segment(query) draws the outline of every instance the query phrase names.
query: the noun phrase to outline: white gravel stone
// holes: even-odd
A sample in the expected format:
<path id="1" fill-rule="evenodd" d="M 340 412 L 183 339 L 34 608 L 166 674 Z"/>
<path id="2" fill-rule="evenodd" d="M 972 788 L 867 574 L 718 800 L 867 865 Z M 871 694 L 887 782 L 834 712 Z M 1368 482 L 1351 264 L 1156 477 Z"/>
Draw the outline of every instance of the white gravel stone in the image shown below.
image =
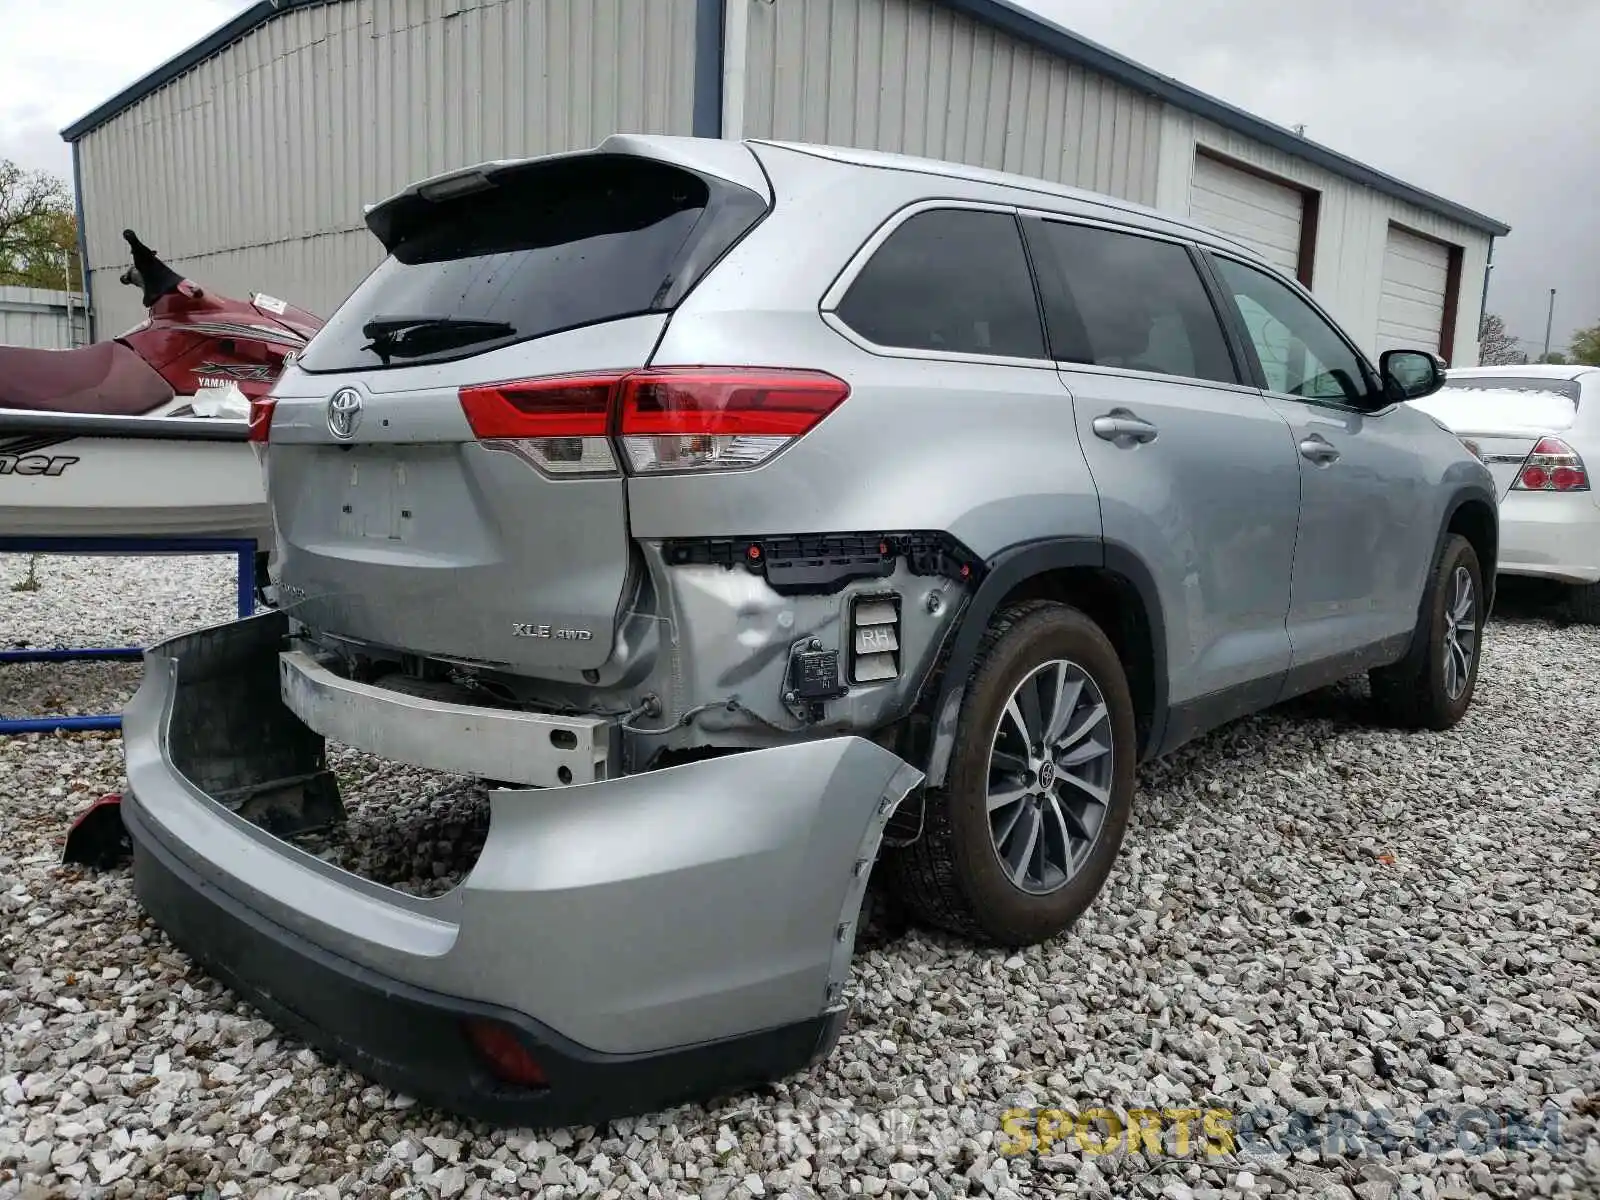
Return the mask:
<path id="1" fill-rule="evenodd" d="M 943 936 L 869 930 L 854 963 L 855 1014 L 832 1058 L 812 1072 L 745 1095 L 594 1129 L 500 1131 L 456 1121 L 375 1086 L 281 1034 L 186 960 L 138 910 L 126 871 L 96 874 L 58 865 L 66 822 L 93 798 L 122 787 L 121 749 L 114 735 L 29 736 L 0 743 L 0 1197 L 307 1196 L 605 1196 L 798 1197 L 1018 1195 L 1391 1198 L 1600 1196 L 1600 708 L 1600 629 L 1566 627 L 1513 604 L 1490 626 L 1477 703 L 1459 728 L 1444 734 L 1398 734 L 1369 725 L 1361 687 L 1335 689 L 1228 728 L 1144 770 L 1127 846 L 1095 908 L 1065 937 L 1022 952 L 985 951 Z M 1405 1135 L 1422 1109 L 1554 1112 L 1561 1142 L 1513 1148 L 1399 1145 L 1356 1156 L 1324 1143 L 1289 1152 L 1088 1155 L 1070 1137 L 1041 1152 L 1008 1157 L 999 1119 L 1007 1108 L 1087 1109 L 1216 1104 L 1264 1110 L 1275 1128 L 1388 1109 Z M 0 641 L 37 644 L 143 642 L 231 616 L 231 560 L 40 560 L 38 591 L 14 591 L 27 562 L 0 556 Z M 420 895 L 445 891 L 473 862 L 488 822 L 481 788 L 332 747 L 351 810 L 350 828 L 319 847 L 332 861 Z M 0 665 L 0 712 L 108 712 L 123 704 L 139 681 L 137 664 Z"/>

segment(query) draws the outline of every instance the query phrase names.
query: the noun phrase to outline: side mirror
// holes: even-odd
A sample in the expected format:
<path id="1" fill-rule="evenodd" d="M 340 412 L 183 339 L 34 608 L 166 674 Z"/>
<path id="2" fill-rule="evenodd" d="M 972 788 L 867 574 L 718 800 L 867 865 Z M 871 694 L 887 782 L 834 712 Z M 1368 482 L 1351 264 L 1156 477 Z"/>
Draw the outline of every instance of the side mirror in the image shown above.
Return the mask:
<path id="1" fill-rule="evenodd" d="M 1397 349 L 1383 352 L 1380 358 L 1380 369 L 1386 396 L 1392 403 L 1425 397 L 1443 387 L 1446 364 L 1440 356 L 1430 351 Z"/>

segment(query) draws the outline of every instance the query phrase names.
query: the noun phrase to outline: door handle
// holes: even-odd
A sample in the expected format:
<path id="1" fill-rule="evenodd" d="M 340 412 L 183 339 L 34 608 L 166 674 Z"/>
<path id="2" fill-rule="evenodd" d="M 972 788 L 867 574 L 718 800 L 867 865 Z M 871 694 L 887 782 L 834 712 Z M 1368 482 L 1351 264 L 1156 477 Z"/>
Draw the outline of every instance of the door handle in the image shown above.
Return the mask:
<path id="1" fill-rule="evenodd" d="M 1299 450 L 1303 457 L 1319 466 L 1328 466 L 1340 458 L 1340 453 L 1333 445 L 1319 435 L 1313 434 L 1299 442 Z"/>
<path id="2" fill-rule="evenodd" d="M 1149 443 L 1157 438 L 1158 428 L 1149 422 L 1136 417 L 1126 409 L 1119 408 L 1093 419 L 1091 428 L 1097 437 L 1124 445 Z"/>

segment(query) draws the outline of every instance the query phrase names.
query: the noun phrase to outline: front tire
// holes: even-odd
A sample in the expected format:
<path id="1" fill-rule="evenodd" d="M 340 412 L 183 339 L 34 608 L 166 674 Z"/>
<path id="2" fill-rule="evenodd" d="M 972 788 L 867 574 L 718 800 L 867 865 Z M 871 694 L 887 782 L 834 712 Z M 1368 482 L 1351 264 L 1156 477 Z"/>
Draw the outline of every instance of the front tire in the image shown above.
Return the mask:
<path id="1" fill-rule="evenodd" d="M 1422 620 L 1410 652 L 1400 663 L 1369 672 L 1374 704 L 1385 722 L 1399 728 L 1441 731 L 1450 728 L 1463 717 L 1472 700 L 1480 660 L 1486 612 L 1481 568 L 1474 547 L 1460 535 L 1449 535 L 1430 579 L 1422 610 Z"/>
<path id="2" fill-rule="evenodd" d="M 922 835 L 910 845 L 889 852 L 889 882 L 910 913 L 935 926 L 975 940 L 1009 946 L 1034 945 L 1065 930 L 1087 909 L 1101 889 L 1120 848 L 1131 812 L 1136 764 L 1134 711 L 1122 664 L 1104 632 L 1082 613 L 1057 602 L 1032 601 L 1005 608 L 991 621 L 968 679 L 945 789 L 926 794 Z"/>

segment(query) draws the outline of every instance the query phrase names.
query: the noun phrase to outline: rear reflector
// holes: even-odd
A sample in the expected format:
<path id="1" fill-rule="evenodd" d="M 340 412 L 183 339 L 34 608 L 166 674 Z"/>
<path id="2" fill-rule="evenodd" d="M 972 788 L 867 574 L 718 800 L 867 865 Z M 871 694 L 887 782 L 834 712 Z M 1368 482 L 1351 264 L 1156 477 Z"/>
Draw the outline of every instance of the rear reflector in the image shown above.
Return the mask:
<path id="1" fill-rule="evenodd" d="M 463 1030 L 496 1077 L 505 1082 L 529 1088 L 548 1087 L 548 1080 L 542 1068 L 528 1051 L 515 1030 L 501 1022 L 482 1018 L 470 1018 L 462 1022 Z"/>
<path id="2" fill-rule="evenodd" d="M 462 388 L 461 406 L 476 437 L 517 451 L 551 474 L 594 474 L 615 471 L 609 447 L 595 444 L 609 433 L 617 437 L 627 465 L 633 474 L 746 468 L 762 464 L 812 429 L 850 395 L 848 384 L 834 376 L 815 371 L 736 368 L 657 368 L 526 380 Z"/>
<path id="3" fill-rule="evenodd" d="M 270 439 L 270 429 L 275 409 L 276 399 L 269 397 L 251 399 L 249 403 L 248 422 L 248 441 L 266 444 Z"/>
<path id="4" fill-rule="evenodd" d="M 1557 437 L 1544 437 L 1536 444 L 1523 465 L 1513 486 L 1513 490 L 1568 492 L 1589 490 L 1590 485 L 1582 458 L 1566 443 Z"/>

